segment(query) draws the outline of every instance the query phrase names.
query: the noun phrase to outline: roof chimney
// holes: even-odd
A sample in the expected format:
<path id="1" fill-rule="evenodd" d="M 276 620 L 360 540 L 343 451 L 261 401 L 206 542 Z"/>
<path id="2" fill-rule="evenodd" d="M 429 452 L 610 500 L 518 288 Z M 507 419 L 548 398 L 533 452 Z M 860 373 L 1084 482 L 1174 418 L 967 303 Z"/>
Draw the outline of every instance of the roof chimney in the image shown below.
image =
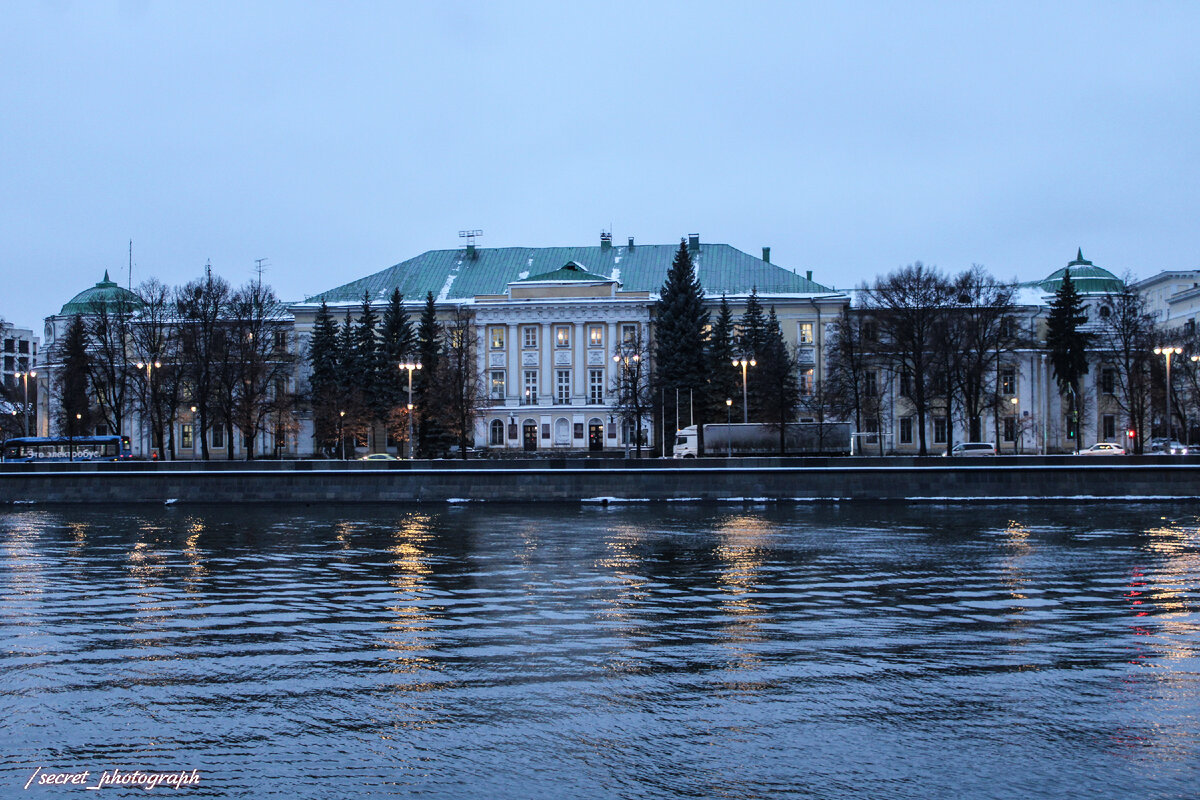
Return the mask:
<path id="1" fill-rule="evenodd" d="M 693 233 L 688 235 L 688 252 L 694 254 L 700 251 L 700 246 L 699 233 Z"/>
<path id="2" fill-rule="evenodd" d="M 629 236 L 631 237 L 628 237 L 628 247 L 629 249 L 633 249 L 635 245 L 633 236 Z"/>
<path id="3" fill-rule="evenodd" d="M 762 249 L 762 260 L 765 262 L 770 263 L 770 247 L 765 245 Z"/>
<path id="4" fill-rule="evenodd" d="M 466 256 L 468 259 L 472 259 L 476 258 L 476 246 L 473 242 L 469 242 L 466 247 Z"/>
<path id="5" fill-rule="evenodd" d="M 611 232 L 602 231 L 600 235 L 600 244 L 602 251 L 611 249 L 612 245 L 612 236 Z"/>
<path id="6" fill-rule="evenodd" d="M 807 270 L 806 273 L 806 280 L 811 281 L 812 281 L 812 270 Z"/>

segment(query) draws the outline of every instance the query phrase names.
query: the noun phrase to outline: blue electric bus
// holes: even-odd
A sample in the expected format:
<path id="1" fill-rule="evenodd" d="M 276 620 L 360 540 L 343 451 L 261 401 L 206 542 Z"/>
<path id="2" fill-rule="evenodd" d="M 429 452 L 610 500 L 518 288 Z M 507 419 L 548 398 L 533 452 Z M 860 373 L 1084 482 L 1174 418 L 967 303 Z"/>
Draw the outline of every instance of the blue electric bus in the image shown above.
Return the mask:
<path id="1" fill-rule="evenodd" d="M 85 436 L 23 437 L 11 438 L 3 443 L 3 462 L 88 461 L 117 461 L 131 458 L 130 438 L 126 436 L 108 435 L 104 436 Z"/>

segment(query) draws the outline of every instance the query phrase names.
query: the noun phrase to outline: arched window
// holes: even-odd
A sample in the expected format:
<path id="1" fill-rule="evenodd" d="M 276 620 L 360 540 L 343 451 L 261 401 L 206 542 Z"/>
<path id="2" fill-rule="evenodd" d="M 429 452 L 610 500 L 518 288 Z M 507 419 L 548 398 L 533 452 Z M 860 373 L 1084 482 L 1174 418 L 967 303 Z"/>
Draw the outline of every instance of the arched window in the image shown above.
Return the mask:
<path id="1" fill-rule="evenodd" d="M 1111 314 L 1111 309 L 1105 305 L 1101 305 L 1098 312 L 1100 318 L 1105 319 L 1109 318 Z"/>
<path id="2" fill-rule="evenodd" d="M 490 425 L 490 446 L 504 446 L 504 423 L 498 419 L 492 421 Z"/>

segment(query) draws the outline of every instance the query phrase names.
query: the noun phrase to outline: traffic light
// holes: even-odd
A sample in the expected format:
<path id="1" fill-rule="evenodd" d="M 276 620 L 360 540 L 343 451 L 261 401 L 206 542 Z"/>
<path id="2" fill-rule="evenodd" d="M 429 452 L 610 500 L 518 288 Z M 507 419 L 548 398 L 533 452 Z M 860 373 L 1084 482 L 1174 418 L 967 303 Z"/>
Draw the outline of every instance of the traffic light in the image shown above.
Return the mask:
<path id="1" fill-rule="evenodd" d="M 1128 429 L 1127 434 L 1128 438 L 1132 439 L 1136 438 L 1136 430 L 1132 429 Z"/>
<path id="2" fill-rule="evenodd" d="M 1075 432 L 1073 428 L 1069 428 L 1067 432 L 1067 435 L 1069 439 L 1074 439 L 1075 437 Z"/>

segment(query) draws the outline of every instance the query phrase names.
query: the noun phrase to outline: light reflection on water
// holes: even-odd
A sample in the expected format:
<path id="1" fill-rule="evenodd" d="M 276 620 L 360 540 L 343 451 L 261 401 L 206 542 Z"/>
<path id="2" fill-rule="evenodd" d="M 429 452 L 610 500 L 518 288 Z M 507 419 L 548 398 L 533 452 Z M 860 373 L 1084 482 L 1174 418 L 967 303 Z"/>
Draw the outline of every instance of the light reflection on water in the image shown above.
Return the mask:
<path id="1" fill-rule="evenodd" d="M 204 778 L 196 796 L 651 797 L 1188 797 L 1200 778 L 1200 628 L 1196 614 L 1200 577 L 1200 507 L 922 506 L 918 507 L 511 507 L 30 510 L 0 515 L 0 728 L 0 796 L 15 795 L 34 769 L 199 769 Z"/>

